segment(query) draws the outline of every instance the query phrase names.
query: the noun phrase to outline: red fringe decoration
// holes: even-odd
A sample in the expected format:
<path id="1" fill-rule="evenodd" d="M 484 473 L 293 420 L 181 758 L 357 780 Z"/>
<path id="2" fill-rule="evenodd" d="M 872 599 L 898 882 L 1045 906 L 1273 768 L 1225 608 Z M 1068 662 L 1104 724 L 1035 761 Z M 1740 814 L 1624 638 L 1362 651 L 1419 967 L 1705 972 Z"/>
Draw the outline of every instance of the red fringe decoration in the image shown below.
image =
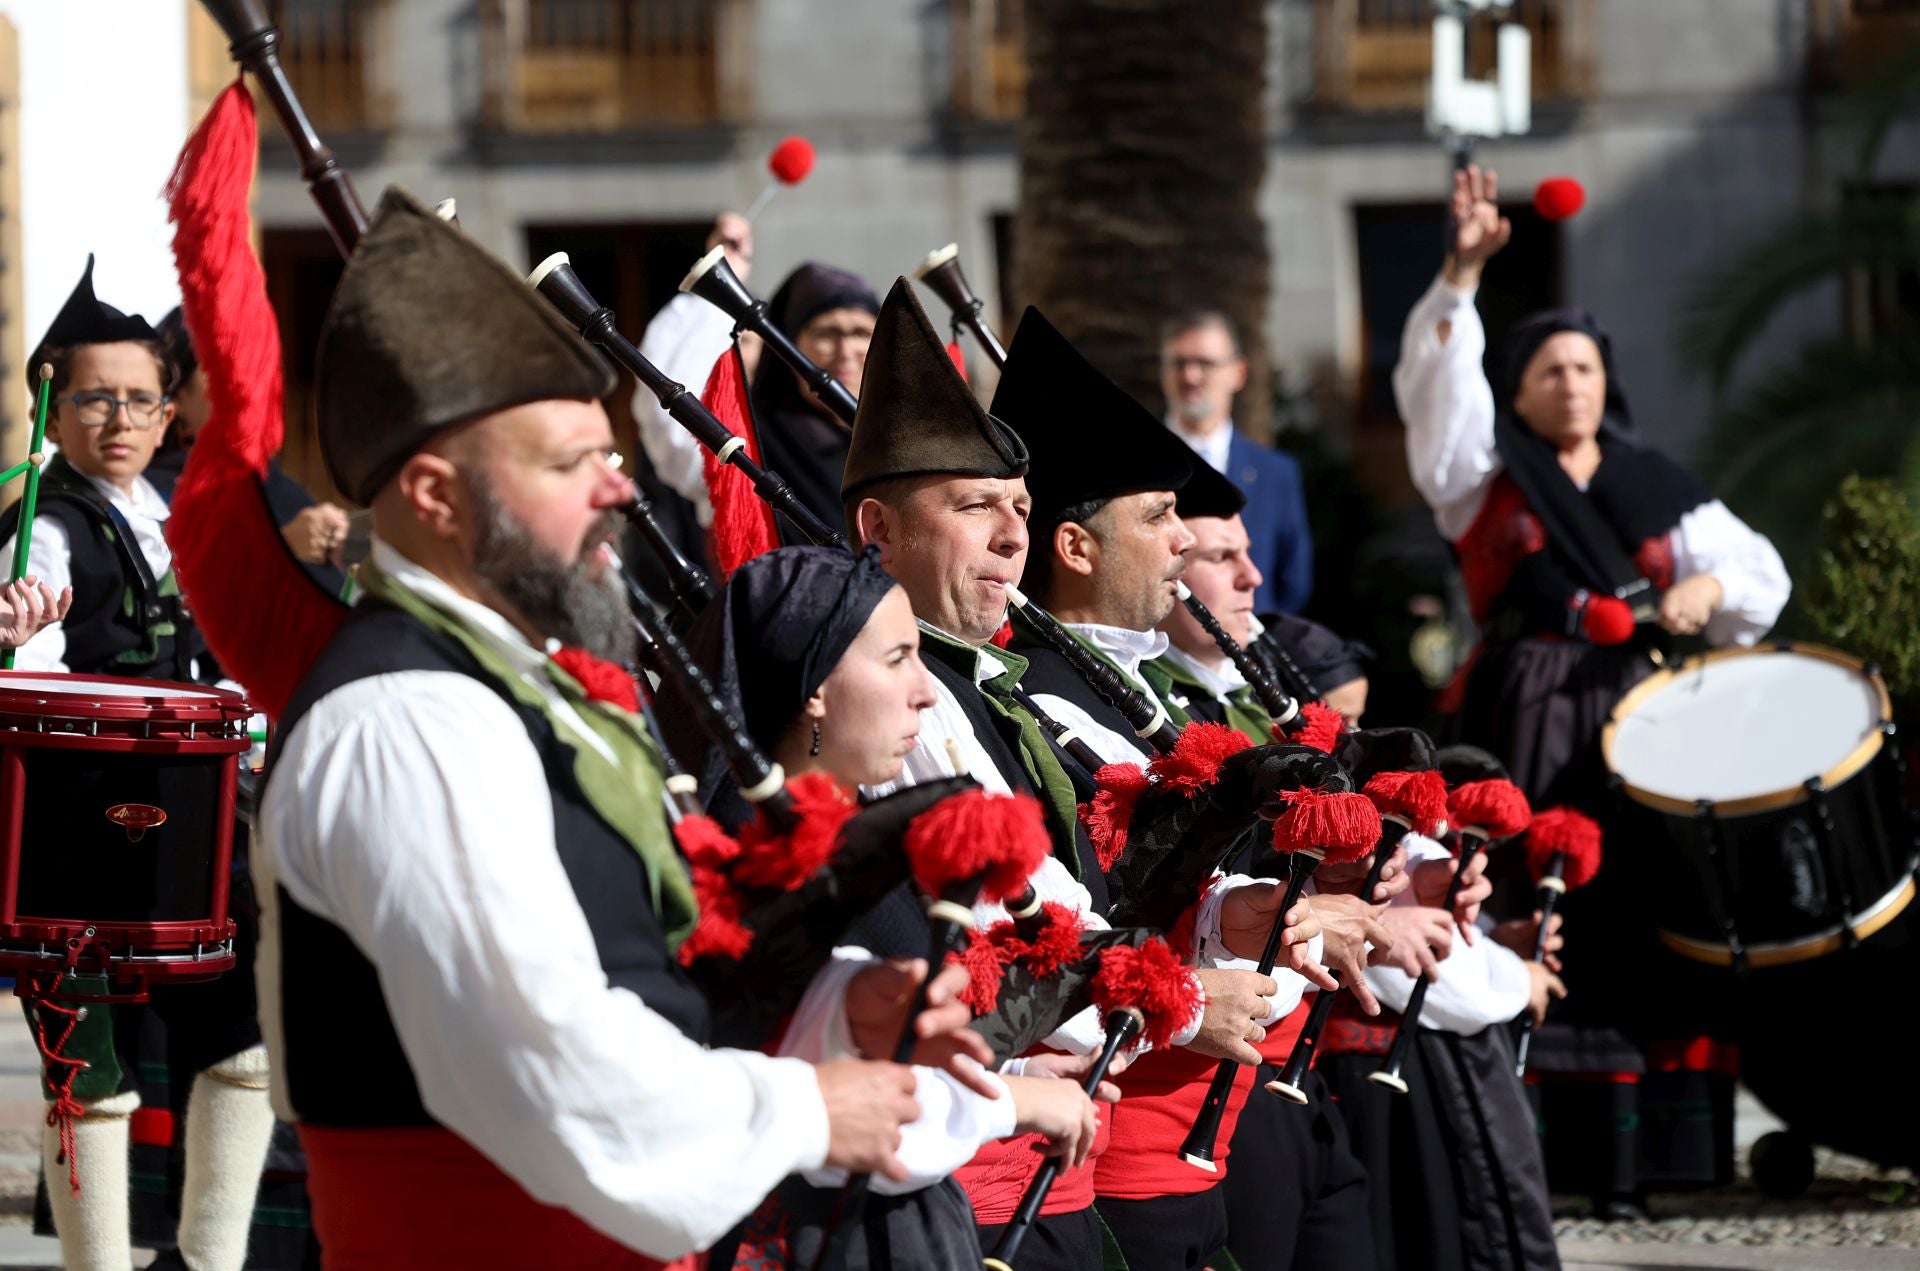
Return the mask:
<path id="1" fill-rule="evenodd" d="M 1438 771 L 1388 772 L 1375 773 L 1363 790 L 1382 816 L 1392 814 L 1407 820 L 1415 833 L 1432 836 L 1440 832 L 1448 813 L 1447 792 L 1444 779 Z"/>
<path id="2" fill-rule="evenodd" d="M 1344 792 L 1328 793 L 1307 789 L 1279 791 L 1289 810 L 1274 823 L 1273 844 L 1276 851 L 1291 852 L 1309 848 L 1321 851 L 1327 861 L 1342 863 L 1356 860 L 1373 850 L 1380 834 L 1380 814 L 1366 795 Z"/>
<path id="3" fill-rule="evenodd" d="M 716 822 L 707 816 L 691 816 L 683 819 L 673 827 L 673 833 L 682 855 L 692 867 L 721 870 L 740 855 L 741 845 Z"/>
<path id="4" fill-rule="evenodd" d="M 937 897 L 960 880 L 981 877 L 980 899 L 992 903 L 1018 895 L 1052 849 L 1039 803 L 1029 795 L 1000 796 L 972 788 L 940 801 L 914 819 L 902 840 L 916 883 L 927 897 Z"/>
<path id="5" fill-rule="evenodd" d="M 790 779 L 786 786 L 799 820 L 790 833 L 774 832 L 762 818 L 741 830 L 740 839 L 741 851 L 730 874 L 736 885 L 791 890 L 798 888 L 832 857 L 838 845 L 841 830 L 858 808 L 852 791 L 841 786 L 828 774 L 814 771 Z"/>
<path id="6" fill-rule="evenodd" d="M 1030 942 L 1022 942 L 1015 954 L 1017 960 L 1037 978 L 1051 978 L 1079 957 L 1083 923 L 1078 912 L 1069 906 L 1055 902 L 1047 902 L 1042 906 L 1047 920 Z"/>
<path id="7" fill-rule="evenodd" d="M 1300 725 L 1291 733 L 1277 725 L 1273 731 L 1276 741 L 1307 746 L 1330 754 L 1346 730 L 1344 718 L 1336 711 L 1321 702 L 1302 703 Z"/>
<path id="8" fill-rule="evenodd" d="M 1134 806 L 1150 785 L 1147 773 L 1137 764 L 1104 764 L 1095 775 L 1097 789 L 1093 799 L 1079 806 L 1079 814 L 1103 871 L 1111 868 L 1124 851 Z"/>
<path id="9" fill-rule="evenodd" d="M 1009 648 L 1014 633 L 1010 620 L 1004 622 L 991 638 L 990 643 L 996 647 L 1003 649 Z"/>
<path id="10" fill-rule="evenodd" d="M 205 639 L 226 672 L 245 686 L 253 703 L 277 718 L 349 609 L 313 582 L 281 539 L 260 487 L 268 459 L 280 450 L 283 438 L 282 367 L 278 330 L 260 266 L 253 255 L 248 203 L 259 138 L 252 96 L 238 81 L 222 92 L 185 146 L 166 189 L 185 318 L 207 380 L 211 411 L 176 487 L 167 532 L 178 576 Z"/>
<path id="11" fill-rule="evenodd" d="M 641 706 L 633 677 L 616 664 L 576 647 L 567 647 L 552 655 L 551 660 L 562 670 L 579 682 L 590 700 L 609 704 L 629 712 L 637 712 Z"/>
<path id="12" fill-rule="evenodd" d="M 721 464 L 711 451 L 703 455 L 704 474 L 714 515 L 710 533 L 711 556 L 722 581 L 740 565 L 780 546 L 772 510 L 757 494 L 748 478 L 733 466 Z M 729 429 L 746 440 L 745 453 L 757 463 L 762 455 L 747 404 L 748 392 L 744 371 L 735 347 L 730 345 L 715 363 L 701 397 L 702 403 Z"/>
<path id="13" fill-rule="evenodd" d="M 1531 821 L 1526 846 L 1527 864 L 1536 881 L 1547 873 L 1556 855 L 1562 858 L 1560 875 L 1570 890 L 1583 886 L 1592 879 L 1600 867 L 1602 855 L 1602 831 L 1597 822 L 1577 811 L 1562 806 L 1538 812 Z"/>
<path id="14" fill-rule="evenodd" d="M 1142 1011 L 1146 1022 L 1141 1037 L 1149 1046 L 1162 1049 L 1193 1016 L 1201 1001 L 1200 985 L 1175 950 L 1163 940 L 1152 939 L 1137 947 L 1118 945 L 1103 950 L 1091 987 L 1092 997 L 1103 1015 L 1128 1006 Z"/>
<path id="15" fill-rule="evenodd" d="M 1196 941 L 1198 915 L 1207 898 L 1223 879 L 1223 875 L 1216 874 L 1209 877 L 1203 885 L 1196 900 L 1184 910 L 1167 934 L 1166 938 L 1170 945 L 1183 954 L 1193 949 Z"/>
<path id="16" fill-rule="evenodd" d="M 1214 782 L 1220 765 L 1231 755 L 1251 747 L 1252 742 L 1243 734 L 1228 725 L 1205 722 L 1191 722 L 1183 729 L 1173 750 L 1151 760 L 1148 771 L 1152 779 L 1163 788 L 1191 796 L 1199 793 Z"/>
<path id="17" fill-rule="evenodd" d="M 696 865 L 689 871 L 699 913 L 694 929 L 677 950 L 676 958 L 682 966 L 689 966 L 699 959 L 707 957 L 725 957 L 736 961 L 745 956 L 753 943 L 753 932 L 743 924 L 744 904 L 741 896 L 718 870 Z"/>
<path id="18" fill-rule="evenodd" d="M 964 383 L 968 378 L 965 357 L 961 346 L 957 340 L 946 344 L 946 352 Z"/>
<path id="19" fill-rule="evenodd" d="M 975 935 L 963 952 L 949 955 L 949 961 L 959 963 L 966 968 L 969 979 L 966 987 L 957 998 L 969 1007 L 975 1017 L 986 1015 L 996 1007 L 1006 968 L 1011 960 L 1011 951 L 1003 936 L 1002 927 L 1010 934 L 1014 928 L 1012 922 L 1000 922 Z"/>
<path id="20" fill-rule="evenodd" d="M 1523 792 L 1511 782 L 1499 778 L 1462 784 L 1449 794 L 1449 820 L 1456 829 L 1470 827 L 1483 830 L 1490 839 L 1504 839 L 1520 833 L 1527 828 L 1531 815 L 1531 808 Z"/>

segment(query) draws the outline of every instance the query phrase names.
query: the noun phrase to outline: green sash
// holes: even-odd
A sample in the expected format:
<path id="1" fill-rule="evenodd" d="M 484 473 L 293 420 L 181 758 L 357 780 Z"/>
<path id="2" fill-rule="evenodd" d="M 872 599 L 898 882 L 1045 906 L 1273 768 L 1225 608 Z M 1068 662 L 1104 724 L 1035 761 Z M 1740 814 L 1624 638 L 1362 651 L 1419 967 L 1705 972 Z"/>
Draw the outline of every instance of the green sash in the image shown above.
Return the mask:
<path id="1" fill-rule="evenodd" d="M 549 660 L 543 670 L 590 732 L 614 757 L 610 760 L 566 721 L 552 714 L 547 697 L 523 678 L 490 642 L 477 635 L 463 621 L 395 582 L 369 561 L 358 569 L 358 585 L 368 595 L 399 608 L 432 629 L 459 643 L 477 662 L 489 678 L 507 689 L 515 700 L 539 712 L 574 756 L 573 773 L 590 806 L 638 853 L 647 871 L 652 902 L 671 950 L 691 932 L 698 912 L 691 885 L 664 822 L 662 762 L 641 716 L 589 698 L 579 683 Z"/>
<path id="2" fill-rule="evenodd" d="M 992 656 L 1007 667 L 1005 672 L 982 683 L 974 680 L 982 651 L 922 622 L 922 653 L 933 657 L 972 682 L 977 682 L 989 710 L 1014 722 L 1019 732 L 1018 756 L 1029 781 L 1041 794 L 1057 856 L 1078 880 L 1082 875 L 1075 835 L 1079 805 L 1071 779 L 1062 768 L 1040 726 L 1026 710 L 1015 703 L 1011 694 L 1028 667 L 1027 661 L 1016 653 L 995 648 Z"/>
<path id="3" fill-rule="evenodd" d="M 1225 698 L 1225 715 L 1227 724 L 1247 736 L 1258 746 L 1273 741 L 1271 719 L 1258 702 L 1250 685 L 1241 685 Z M 1142 673 L 1164 702 L 1173 689 L 1181 690 L 1185 696 L 1214 697 L 1213 693 L 1186 669 L 1169 658 L 1165 657 L 1143 664 Z"/>

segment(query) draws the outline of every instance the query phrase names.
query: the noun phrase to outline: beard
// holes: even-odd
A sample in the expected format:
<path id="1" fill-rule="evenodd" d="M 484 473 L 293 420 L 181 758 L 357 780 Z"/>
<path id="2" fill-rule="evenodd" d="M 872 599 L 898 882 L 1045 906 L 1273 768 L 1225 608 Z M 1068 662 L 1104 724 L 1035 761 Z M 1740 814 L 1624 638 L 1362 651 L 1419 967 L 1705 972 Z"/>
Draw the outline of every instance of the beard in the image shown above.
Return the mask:
<path id="1" fill-rule="evenodd" d="M 475 475 L 470 482 L 475 502 L 474 568 L 479 577 L 539 633 L 626 667 L 634 663 L 637 645 L 625 596 L 610 572 L 597 579 L 591 574 L 592 555 L 584 553 L 573 563 L 564 562 L 535 541 L 530 529 L 496 499 L 485 480 Z M 584 542 L 599 543 L 616 529 L 619 521 L 611 511 L 595 522 Z"/>

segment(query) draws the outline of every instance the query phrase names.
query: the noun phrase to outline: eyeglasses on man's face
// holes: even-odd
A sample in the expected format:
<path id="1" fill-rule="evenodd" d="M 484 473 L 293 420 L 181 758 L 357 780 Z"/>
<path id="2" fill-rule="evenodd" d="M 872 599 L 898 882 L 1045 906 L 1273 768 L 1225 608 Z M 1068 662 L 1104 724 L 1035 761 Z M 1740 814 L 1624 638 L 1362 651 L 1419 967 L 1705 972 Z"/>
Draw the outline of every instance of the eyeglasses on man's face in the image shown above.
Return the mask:
<path id="1" fill-rule="evenodd" d="M 125 407 L 130 424 L 136 429 L 145 430 L 163 422 L 168 396 L 138 392 L 123 400 L 109 393 L 90 391 L 65 395 L 57 400 L 73 404 L 78 422 L 85 427 L 102 427 L 110 422 L 118 410 Z"/>

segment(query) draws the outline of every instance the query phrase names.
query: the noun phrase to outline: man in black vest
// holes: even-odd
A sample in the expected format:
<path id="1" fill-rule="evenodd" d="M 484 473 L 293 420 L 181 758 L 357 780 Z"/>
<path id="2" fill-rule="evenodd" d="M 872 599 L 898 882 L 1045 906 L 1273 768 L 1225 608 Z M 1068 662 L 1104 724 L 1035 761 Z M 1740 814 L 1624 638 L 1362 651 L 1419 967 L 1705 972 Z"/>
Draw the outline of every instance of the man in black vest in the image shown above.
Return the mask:
<path id="1" fill-rule="evenodd" d="M 602 551 L 633 488 L 610 462 L 613 437 L 601 399 L 615 384 L 606 366 L 517 276 L 409 196 L 391 190 L 348 265 L 322 332 L 317 364 L 320 441 L 335 484 L 374 511 L 375 546 L 358 579 L 365 597 L 314 665 L 284 715 L 261 815 L 261 872 L 266 904 L 260 983 L 280 1109 L 298 1121 L 308 1156 L 315 1228 L 330 1257 L 357 1266 L 655 1266 L 712 1243 L 790 1172 L 827 1165 L 899 1175 L 898 1128 L 917 1115 L 908 1068 L 844 1058 L 818 1065 L 702 1046 L 708 1008 L 670 953 L 695 920 L 694 898 L 664 821 L 658 754 L 636 714 L 592 695 L 592 657 L 626 661 L 633 647 L 623 598 Z"/>

